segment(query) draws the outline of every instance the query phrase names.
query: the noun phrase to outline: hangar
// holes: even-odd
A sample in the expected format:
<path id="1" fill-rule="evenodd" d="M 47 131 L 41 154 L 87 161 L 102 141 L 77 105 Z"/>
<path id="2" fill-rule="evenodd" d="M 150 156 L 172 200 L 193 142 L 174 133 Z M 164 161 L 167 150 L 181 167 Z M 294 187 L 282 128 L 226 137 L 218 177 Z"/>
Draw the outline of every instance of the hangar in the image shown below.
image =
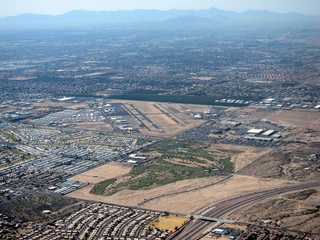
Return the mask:
<path id="1" fill-rule="evenodd" d="M 253 134 L 254 135 L 259 134 L 264 131 L 262 130 L 264 129 L 251 129 L 246 132 L 249 134 Z"/>
<path id="2" fill-rule="evenodd" d="M 271 136 L 274 132 L 275 134 L 275 130 L 268 130 L 266 131 L 261 135 L 266 136 Z"/>
<path id="3" fill-rule="evenodd" d="M 265 141 L 270 142 L 274 140 L 272 138 L 262 137 L 248 136 L 243 137 L 246 139 L 252 140 Z"/>

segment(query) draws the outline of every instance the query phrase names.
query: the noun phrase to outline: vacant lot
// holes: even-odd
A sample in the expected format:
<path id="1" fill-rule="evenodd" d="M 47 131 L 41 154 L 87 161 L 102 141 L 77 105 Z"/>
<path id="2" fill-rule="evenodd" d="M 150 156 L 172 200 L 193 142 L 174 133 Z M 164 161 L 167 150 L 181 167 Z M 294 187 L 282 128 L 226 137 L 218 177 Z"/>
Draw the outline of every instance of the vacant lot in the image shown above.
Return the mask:
<path id="1" fill-rule="evenodd" d="M 81 123 L 76 123 L 74 127 L 75 128 L 87 130 L 98 131 L 105 132 L 109 132 L 113 130 L 112 126 L 110 124 L 102 122 L 85 122 Z"/>
<path id="2" fill-rule="evenodd" d="M 250 192 L 260 190 L 273 188 L 286 185 L 291 184 L 289 181 L 266 179 L 259 178 L 239 175 L 235 175 L 235 176 L 223 183 L 215 185 L 202 189 L 189 192 L 161 198 L 145 203 L 143 207 L 166 211 L 169 211 L 181 213 L 191 213 L 196 211 L 204 207 L 219 201 L 225 198 Z"/>
<path id="3" fill-rule="evenodd" d="M 40 108 L 47 109 L 50 107 L 56 108 L 58 107 L 70 109 L 84 109 L 88 108 L 88 104 L 84 103 L 77 103 L 65 101 L 52 101 L 44 99 L 39 99 L 39 102 L 36 102 L 32 103 L 34 107 L 37 107 L 37 110 L 42 109 Z"/>
<path id="4" fill-rule="evenodd" d="M 313 111 L 287 111 L 281 110 L 267 117 L 267 119 L 274 122 L 278 124 L 289 124 L 294 126 L 298 128 L 303 128 L 307 127 L 316 123 L 316 121 L 320 120 L 320 116 L 319 112 Z"/>
<path id="5" fill-rule="evenodd" d="M 173 232 L 175 231 L 189 221 L 189 218 L 177 216 L 175 215 L 170 215 L 166 216 L 161 216 L 149 225 L 149 227 L 153 228 L 157 228 L 164 231 L 167 230 Z"/>
<path id="6" fill-rule="evenodd" d="M 126 165 L 114 162 L 110 162 L 110 163 L 104 165 L 93 169 L 89 171 L 80 174 L 76 176 L 69 179 L 69 180 L 76 181 L 92 183 L 97 183 L 107 179 L 110 179 L 122 176 L 128 174 L 131 169 L 131 165 Z"/>

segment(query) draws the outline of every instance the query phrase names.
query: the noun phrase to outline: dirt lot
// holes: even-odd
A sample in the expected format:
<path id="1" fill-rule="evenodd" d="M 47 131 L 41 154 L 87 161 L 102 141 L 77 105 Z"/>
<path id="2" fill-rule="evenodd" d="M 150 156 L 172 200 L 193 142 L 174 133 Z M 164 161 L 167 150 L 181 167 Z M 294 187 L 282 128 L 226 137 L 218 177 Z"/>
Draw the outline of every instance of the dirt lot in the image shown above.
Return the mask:
<path id="1" fill-rule="evenodd" d="M 261 119 L 261 121 L 267 121 L 266 116 L 267 118 L 270 114 L 271 113 L 267 110 L 267 106 L 249 106 L 244 108 L 239 108 L 231 107 L 233 108 L 228 108 L 227 112 L 235 112 L 234 118 L 231 120 L 236 121 L 238 121 L 243 123 L 250 124 L 252 123 L 252 119 Z"/>
<path id="2" fill-rule="evenodd" d="M 203 207 L 228 197 L 253 191 L 267 189 L 290 184 L 290 182 L 281 180 L 275 180 L 258 178 L 239 175 L 233 176 L 233 178 L 222 184 L 215 185 L 207 188 L 196 191 L 158 199 L 147 203 L 142 207 L 150 208 L 167 211 L 177 211 L 180 213 L 190 213 L 194 212 Z"/>
<path id="3" fill-rule="evenodd" d="M 124 190 L 113 195 L 109 196 L 99 196 L 90 194 L 91 188 L 92 190 L 93 184 L 89 185 L 86 187 L 78 190 L 69 194 L 68 196 L 79 198 L 81 199 L 94 200 L 110 203 L 125 205 L 130 206 L 135 206 L 139 203 L 147 199 L 163 195 L 164 194 L 168 194 L 187 190 L 210 184 L 210 183 L 215 182 L 221 179 L 221 177 L 213 177 L 211 178 L 205 178 L 189 180 L 185 180 L 166 185 L 148 190 Z"/>
<path id="4" fill-rule="evenodd" d="M 267 117 L 267 119 L 278 124 L 289 124 L 294 126 L 295 127 L 300 128 L 304 128 L 314 124 L 320 120 L 320 113 L 316 111 L 288 111 L 280 110 L 271 115 Z M 314 125 L 313 128 L 314 130 Z"/>
<path id="5" fill-rule="evenodd" d="M 126 165 L 114 162 L 109 163 L 101 166 L 91 170 L 78 175 L 71 178 L 68 180 L 76 181 L 92 183 L 97 183 L 107 179 L 109 179 L 121 176 L 126 174 L 131 170 L 132 166 L 130 165 Z"/>
<path id="6" fill-rule="evenodd" d="M 168 216 L 160 216 L 159 218 L 149 225 L 152 228 L 156 228 L 166 231 L 164 230 L 168 230 L 172 232 L 173 232 L 177 229 L 176 228 L 182 227 L 181 226 L 189 221 L 189 218 L 176 216 L 177 215 L 170 215 Z"/>
<path id="7" fill-rule="evenodd" d="M 203 207 L 225 198 L 235 195 L 253 191 L 271 188 L 278 186 L 283 186 L 291 183 L 287 181 L 279 180 L 263 179 L 254 177 L 237 175 L 225 183 L 190 192 L 161 198 L 143 204 L 142 207 L 163 211 L 167 211 L 185 214 L 193 212 Z M 74 197 L 82 199 L 93 200 L 130 206 L 134 206 L 146 199 L 170 193 L 179 192 L 183 190 L 192 189 L 218 181 L 222 177 L 214 177 L 210 178 L 206 178 L 181 181 L 148 190 L 139 190 L 135 191 L 127 190 L 122 191 L 111 196 L 96 196 L 89 193 L 93 185 L 88 186 L 72 193 L 68 194 L 68 196 Z"/>
<path id="8" fill-rule="evenodd" d="M 93 122 L 87 123 L 89 122 L 82 122 L 84 123 L 79 123 L 75 124 L 74 128 L 82 129 L 87 130 L 100 131 L 105 132 L 109 132 L 113 130 L 112 126 L 110 124 L 102 122 Z"/>
<path id="9" fill-rule="evenodd" d="M 69 109 L 81 109 L 88 108 L 88 105 L 85 103 L 75 103 L 71 102 L 57 101 L 53 101 L 40 99 L 38 100 L 43 102 L 39 102 L 33 103 L 33 106 L 40 108 L 45 107 L 43 108 L 54 107 L 61 107 Z"/>

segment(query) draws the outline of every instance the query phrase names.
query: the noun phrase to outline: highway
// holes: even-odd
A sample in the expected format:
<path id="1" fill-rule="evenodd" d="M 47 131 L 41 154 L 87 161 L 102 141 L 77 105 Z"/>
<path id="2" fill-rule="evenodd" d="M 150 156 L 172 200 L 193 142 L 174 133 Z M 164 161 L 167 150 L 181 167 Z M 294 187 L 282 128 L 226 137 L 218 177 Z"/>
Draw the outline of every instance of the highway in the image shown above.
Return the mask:
<path id="1" fill-rule="evenodd" d="M 240 210 L 244 207 L 284 193 L 316 187 L 320 187 L 320 181 L 315 182 L 305 183 L 278 188 L 268 190 L 258 191 L 241 195 L 236 196 L 223 200 L 212 205 L 206 208 L 198 210 L 195 214 L 199 216 L 215 218 L 230 218 Z M 196 240 L 203 236 L 205 231 L 206 231 L 211 227 L 220 223 L 217 222 L 203 221 L 200 219 L 196 219 L 191 222 L 187 227 L 172 239 L 177 240 Z"/>

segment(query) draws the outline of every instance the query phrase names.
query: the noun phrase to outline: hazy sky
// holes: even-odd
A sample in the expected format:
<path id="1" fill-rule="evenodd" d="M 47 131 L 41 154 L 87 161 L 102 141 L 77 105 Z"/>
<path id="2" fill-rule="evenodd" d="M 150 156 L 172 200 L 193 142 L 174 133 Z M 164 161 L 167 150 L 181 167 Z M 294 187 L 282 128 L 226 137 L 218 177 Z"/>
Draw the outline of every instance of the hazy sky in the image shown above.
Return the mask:
<path id="1" fill-rule="evenodd" d="M 266 10 L 283 13 L 284 12 L 297 12 L 307 14 L 320 15 L 320 0 L 0 0 L 0 16 L 10 16 L 25 13 L 34 13 L 51 14 L 55 15 L 60 14 L 77 9 L 84 10 L 120 10 L 143 9 L 158 9 L 162 10 L 173 9 L 204 9 L 214 7 L 226 10 L 231 10 L 240 12 L 250 9 Z"/>

